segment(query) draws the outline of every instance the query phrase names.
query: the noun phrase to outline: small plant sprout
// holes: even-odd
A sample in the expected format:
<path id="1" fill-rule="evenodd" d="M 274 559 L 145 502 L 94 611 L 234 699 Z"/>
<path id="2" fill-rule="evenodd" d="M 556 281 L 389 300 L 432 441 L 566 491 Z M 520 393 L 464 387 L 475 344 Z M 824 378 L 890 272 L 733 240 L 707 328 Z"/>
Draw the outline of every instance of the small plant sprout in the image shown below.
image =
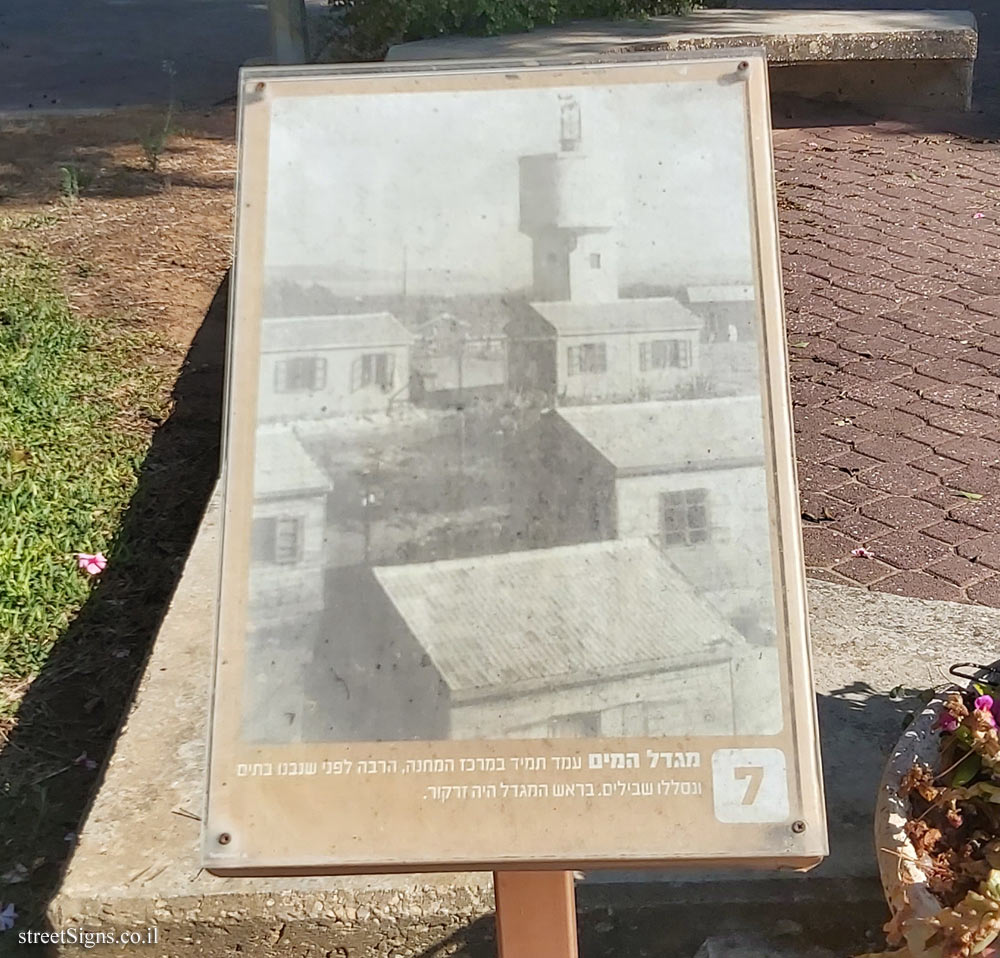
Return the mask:
<path id="1" fill-rule="evenodd" d="M 140 138 L 140 144 L 149 169 L 154 173 L 158 172 L 160 158 L 172 133 L 172 123 L 175 106 L 174 87 L 174 79 L 176 75 L 176 69 L 172 60 L 163 60 L 161 67 L 168 79 L 168 86 L 169 90 L 167 107 L 162 125 L 156 125 L 148 129 Z"/>
<path id="2" fill-rule="evenodd" d="M 60 177 L 60 190 L 63 200 L 67 203 L 73 203 L 79 200 L 81 190 L 85 189 L 91 183 L 91 176 L 85 171 L 73 164 L 60 167 L 59 173 Z"/>

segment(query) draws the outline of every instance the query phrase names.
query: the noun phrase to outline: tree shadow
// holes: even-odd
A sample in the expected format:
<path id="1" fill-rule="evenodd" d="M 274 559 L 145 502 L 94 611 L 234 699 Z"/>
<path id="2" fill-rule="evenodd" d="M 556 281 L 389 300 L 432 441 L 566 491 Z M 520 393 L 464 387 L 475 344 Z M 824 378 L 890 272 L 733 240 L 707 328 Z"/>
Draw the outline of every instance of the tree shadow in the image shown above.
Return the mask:
<path id="1" fill-rule="evenodd" d="M 60 195 L 61 167 L 72 168 L 79 174 L 80 196 L 96 198 L 137 197 L 160 193 L 170 185 L 232 190 L 232 174 L 216 175 L 164 170 L 152 171 L 143 165 L 142 141 L 150 129 L 163 125 L 165 107 L 119 111 L 108 115 L 86 116 L 40 116 L 30 121 L 0 120 L 0 202 L 33 202 L 57 199 Z M 162 150 L 161 160 L 172 156 L 185 157 L 200 150 L 195 141 L 233 139 L 236 113 L 231 109 L 179 113 L 174 116 L 173 129 Z"/>
<path id="2" fill-rule="evenodd" d="M 4 887 L 3 896 L 17 906 L 20 927 L 42 927 L 45 907 L 55 891 L 99 781 L 94 769 L 111 751 L 162 618 L 175 588 L 218 473 L 228 286 L 228 273 L 218 288 L 187 355 L 173 390 L 174 411 L 155 433 L 140 471 L 139 481 L 110 554 L 108 569 L 58 643 L 20 705 L 17 724 L 0 753 L 0 875 L 18 863 L 28 869 L 28 881 Z M 9 943 L 0 938 L 0 951 Z"/>

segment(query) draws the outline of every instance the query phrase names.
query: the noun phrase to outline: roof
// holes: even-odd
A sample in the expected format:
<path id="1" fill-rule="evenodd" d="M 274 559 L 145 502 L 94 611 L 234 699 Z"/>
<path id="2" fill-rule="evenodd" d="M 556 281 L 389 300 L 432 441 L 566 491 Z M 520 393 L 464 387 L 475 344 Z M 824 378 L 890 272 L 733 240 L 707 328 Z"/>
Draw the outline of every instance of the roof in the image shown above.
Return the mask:
<path id="1" fill-rule="evenodd" d="M 763 415 L 760 400 L 755 396 L 731 397 L 563 407 L 553 413 L 567 423 L 617 469 L 623 471 L 664 471 L 679 470 L 713 463 L 764 462 Z"/>
<path id="2" fill-rule="evenodd" d="M 257 428 L 254 473 L 254 498 L 290 497 L 322 494 L 332 489 L 332 481 L 315 462 L 293 431 L 286 427 L 261 425 Z"/>
<path id="3" fill-rule="evenodd" d="M 264 352 L 290 352 L 370 346 L 384 346 L 407 345 L 413 341 L 413 335 L 389 311 L 364 314 L 312 316 L 266 319 L 262 322 L 261 347 Z"/>
<path id="4" fill-rule="evenodd" d="M 672 297 L 623 299 L 602 303 L 589 303 L 565 301 L 531 302 L 531 307 L 550 324 L 559 335 L 583 335 L 595 333 L 620 333 L 701 330 L 704 321 Z"/>
<path id="5" fill-rule="evenodd" d="M 521 682 L 559 683 L 592 682 L 630 672 L 649 672 L 724 660 L 744 641 L 721 616 L 696 596 L 694 589 L 660 551 L 647 539 L 599 541 L 571 546 L 417 564 L 379 567 L 372 571 L 452 692 L 501 691 Z"/>

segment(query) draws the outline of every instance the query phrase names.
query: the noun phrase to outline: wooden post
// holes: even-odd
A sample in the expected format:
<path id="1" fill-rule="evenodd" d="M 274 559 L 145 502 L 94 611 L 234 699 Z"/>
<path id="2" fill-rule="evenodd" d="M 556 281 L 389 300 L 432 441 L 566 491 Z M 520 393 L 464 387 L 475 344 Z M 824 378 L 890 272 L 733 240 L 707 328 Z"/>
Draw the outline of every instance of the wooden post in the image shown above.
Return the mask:
<path id="1" fill-rule="evenodd" d="M 304 0 L 268 0 L 271 28 L 272 50 L 274 62 L 281 65 L 306 63 L 309 59 L 309 45 L 306 13 Z"/>
<path id="2" fill-rule="evenodd" d="M 499 958 L 578 958 L 575 898 L 573 873 L 568 871 L 501 871 L 494 874 L 497 937 Z"/>

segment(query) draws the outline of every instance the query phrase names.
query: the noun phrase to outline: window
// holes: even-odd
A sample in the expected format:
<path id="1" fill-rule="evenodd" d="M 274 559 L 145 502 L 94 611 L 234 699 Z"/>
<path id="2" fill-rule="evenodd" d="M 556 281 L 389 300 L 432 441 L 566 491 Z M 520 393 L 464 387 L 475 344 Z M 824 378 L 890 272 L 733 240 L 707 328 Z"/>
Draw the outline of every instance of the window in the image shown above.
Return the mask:
<path id="1" fill-rule="evenodd" d="M 691 364 L 691 343 L 687 340 L 659 340 L 640 344 L 640 371 L 647 371 L 653 369 L 680 368 L 689 368 Z"/>
<path id="2" fill-rule="evenodd" d="M 394 356 L 390 353 L 366 353 L 355 359 L 352 365 L 352 391 L 374 385 L 386 392 L 392 388 L 394 376 Z"/>
<path id="3" fill-rule="evenodd" d="M 275 368 L 275 391 L 280 392 L 300 392 L 320 390 L 325 387 L 327 375 L 327 360 L 319 357 L 294 357 L 277 361 Z"/>
<path id="4" fill-rule="evenodd" d="M 589 261 L 591 269 L 601 269 L 601 253 L 591 253 L 589 256 Z"/>
<path id="5" fill-rule="evenodd" d="M 567 355 L 568 361 L 568 375 L 574 375 L 584 373 L 604 373 L 607 369 L 606 343 L 586 343 L 579 346 L 568 347 Z"/>
<path id="6" fill-rule="evenodd" d="M 710 535 L 707 497 L 707 491 L 703 489 L 690 489 L 660 494 L 661 532 L 664 545 L 693 544 L 708 542 Z"/>
<path id="7" fill-rule="evenodd" d="M 303 538 L 304 518 L 292 516 L 258 518 L 254 520 L 252 532 L 252 553 L 254 562 L 287 565 L 299 562 L 303 554 Z"/>

